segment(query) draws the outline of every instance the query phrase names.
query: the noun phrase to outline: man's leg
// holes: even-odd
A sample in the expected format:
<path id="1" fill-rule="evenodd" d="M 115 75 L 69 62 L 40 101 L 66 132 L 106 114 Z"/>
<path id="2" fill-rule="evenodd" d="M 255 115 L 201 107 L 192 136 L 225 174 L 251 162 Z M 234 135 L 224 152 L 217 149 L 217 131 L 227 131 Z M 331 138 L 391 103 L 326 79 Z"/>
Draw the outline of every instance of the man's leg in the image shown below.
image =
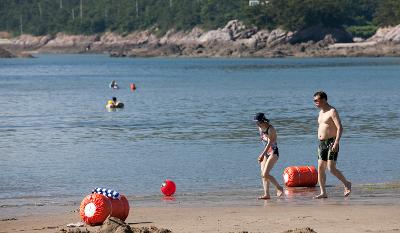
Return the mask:
<path id="1" fill-rule="evenodd" d="M 349 196 L 351 192 L 351 182 L 348 181 L 344 176 L 341 171 L 337 169 L 336 165 L 336 161 L 330 160 L 329 160 L 327 164 L 328 170 L 335 176 L 343 183 L 345 187 L 344 194 L 345 196 Z"/>
<path id="2" fill-rule="evenodd" d="M 322 160 L 318 160 L 318 181 L 320 188 L 320 194 L 314 197 L 314 199 L 327 198 L 326 188 L 325 183 L 326 185 L 326 176 L 325 171 L 327 166 L 327 162 Z"/>

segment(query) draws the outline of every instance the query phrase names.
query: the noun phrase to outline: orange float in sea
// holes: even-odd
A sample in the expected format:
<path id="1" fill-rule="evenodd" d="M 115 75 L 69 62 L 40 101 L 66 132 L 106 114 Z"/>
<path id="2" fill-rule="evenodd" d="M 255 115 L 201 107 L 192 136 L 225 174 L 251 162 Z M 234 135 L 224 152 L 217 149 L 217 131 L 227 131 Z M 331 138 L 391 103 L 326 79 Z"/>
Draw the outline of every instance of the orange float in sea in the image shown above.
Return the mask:
<path id="1" fill-rule="evenodd" d="M 131 83 L 130 86 L 131 91 L 135 91 L 136 89 L 136 85 L 133 83 Z"/>
<path id="2" fill-rule="evenodd" d="M 314 166 L 290 166 L 292 167 L 287 167 L 284 171 L 283 176 L 285 183 L 286 186 L 291 187 L 312 187 L 316 185 L 318 181 L 318 175 L 317 171 Z"/>

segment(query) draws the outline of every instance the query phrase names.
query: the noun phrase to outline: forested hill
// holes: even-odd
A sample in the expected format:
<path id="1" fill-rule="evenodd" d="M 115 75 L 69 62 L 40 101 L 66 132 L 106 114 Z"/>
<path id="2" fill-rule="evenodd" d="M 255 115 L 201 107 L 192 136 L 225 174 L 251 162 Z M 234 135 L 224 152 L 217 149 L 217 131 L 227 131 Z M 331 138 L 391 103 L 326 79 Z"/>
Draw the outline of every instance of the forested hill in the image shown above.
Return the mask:
<path id="1" fill-rule="evenodd" d="M 171 28 L 179 30 L 187 30 L 197 26 L 207 30 L 215 29 L 224 25 L 231 19 L 239 19 L 247 25 L 254 25 L 261 29 L 270 29 L 280 27 L 289 30 L 297 30 L 316 25 L 345 28 L 355 36 L 367 37 L 373 34 L 378 26 L 384 26 L 400 24 L 400 0 L 260 0 L 258 5 L 249 6 L 249 0 L 0 0 L 0 31 L 10 32 L 15 36 L 22 34 L 42 35 L 63 32 L 71 34 L 93 34 L 111 31 L 123 34 L 138 30 L 151 29 L 161 35 Z"/>

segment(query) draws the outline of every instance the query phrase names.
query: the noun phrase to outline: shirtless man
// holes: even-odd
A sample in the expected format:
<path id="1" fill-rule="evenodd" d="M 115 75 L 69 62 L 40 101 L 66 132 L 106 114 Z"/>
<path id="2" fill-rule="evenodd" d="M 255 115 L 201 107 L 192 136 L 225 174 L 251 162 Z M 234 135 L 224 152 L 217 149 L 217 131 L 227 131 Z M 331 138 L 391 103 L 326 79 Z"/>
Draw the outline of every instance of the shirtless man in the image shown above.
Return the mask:
<path id="1" fill-rule="evenodd" d="M 314 197 L 315 199 L 326 198 L 328 197 L 326 191 L 326 176 L 325 172 L 326 168 L 344 184 L 344 196 L 346 197 L 350 195 L 351 189 L 351 184 L 336 167 L 336 163 L 339 150 L 339 143 L 343 129 L 337 110 L 327 103 L 327 95 L 324 91 L 319 91 L 314 94 L 314 102 L 316 107 L 320 109 L 318 120 L 319 127 L 318 128 L 318 138 L 320 141 L 318 151 L 318 180 L 320 187 L 320 194 Z"/>

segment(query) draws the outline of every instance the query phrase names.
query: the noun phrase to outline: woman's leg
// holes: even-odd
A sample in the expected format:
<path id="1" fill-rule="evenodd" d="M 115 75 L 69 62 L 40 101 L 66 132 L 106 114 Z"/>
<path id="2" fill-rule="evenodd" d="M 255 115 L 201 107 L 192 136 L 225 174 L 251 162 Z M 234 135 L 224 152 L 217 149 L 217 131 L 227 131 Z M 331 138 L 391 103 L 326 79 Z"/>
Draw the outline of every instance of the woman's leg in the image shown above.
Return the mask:
<path id="1" fill-rule="evenodd" d="M 263 174 L 264 169 L 265 171 L 266 162 L 267 164 L 267 159 L 264 157 L 263 161 L 260 163 L 261 173 L 261 177 L 264 190 L 264 195 L 259 197 L 258 199 L 270 199 L 269 192 L 269 181 L 268 179 L 264 179 Z"/>
<path id="2" fill-rule="evenodd" d="M 282 188 L 274 177 L 270 175 L 270 172 L 278 160 L 278 156 L 275 154 L 269 156 L 264 167 L 264 170 L 262 171 L 262 175 L 264 179 L 264 180 L 269 181 L 276 187 L 277 191 L 277 196 L 281 196 L 283 192 L 283 188 Z"/>

